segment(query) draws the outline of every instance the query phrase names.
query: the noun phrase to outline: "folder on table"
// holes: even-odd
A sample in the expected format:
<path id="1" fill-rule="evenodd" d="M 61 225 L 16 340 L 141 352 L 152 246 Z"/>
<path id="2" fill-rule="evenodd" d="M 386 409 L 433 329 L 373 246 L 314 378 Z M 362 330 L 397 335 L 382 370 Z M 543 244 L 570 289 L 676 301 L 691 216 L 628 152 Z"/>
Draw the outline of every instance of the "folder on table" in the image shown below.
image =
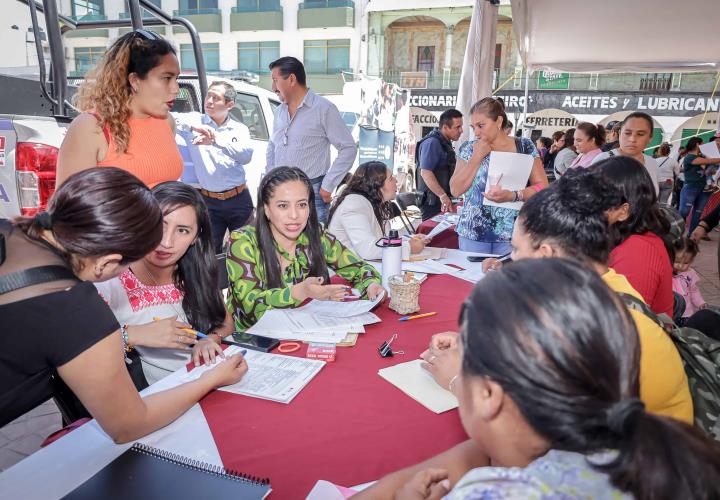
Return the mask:
<path id="1" fill-rule="evenodd" d="M 115 500 L 141 499 L 154 500 L 168 499 L 177 500 L 197 500 L 201 498 L 223 498 L 264 499 L 271 491 L 268 479 L 260 479 L 183 457 L 136 442 L 131 448 L 127 450 L 83 484 L 63 498 L 74 500 L 94 499 Z"/>

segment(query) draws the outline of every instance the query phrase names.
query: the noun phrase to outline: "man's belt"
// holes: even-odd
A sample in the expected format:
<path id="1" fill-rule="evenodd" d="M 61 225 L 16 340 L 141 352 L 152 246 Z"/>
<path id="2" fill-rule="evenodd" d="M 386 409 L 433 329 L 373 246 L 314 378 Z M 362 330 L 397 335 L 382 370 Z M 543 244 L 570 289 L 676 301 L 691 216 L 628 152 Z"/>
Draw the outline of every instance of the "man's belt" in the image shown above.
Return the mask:
<path id="1" fill-rule="evenodd" d="M 202 195 L 214 199 L 221 200 L 225 200 L 230 199 L 242 193 L 246 188 L 246 183 L 236 187 L 225 191 L 219 192 L 212 192 L 202 188 L 199 190 Z"/>

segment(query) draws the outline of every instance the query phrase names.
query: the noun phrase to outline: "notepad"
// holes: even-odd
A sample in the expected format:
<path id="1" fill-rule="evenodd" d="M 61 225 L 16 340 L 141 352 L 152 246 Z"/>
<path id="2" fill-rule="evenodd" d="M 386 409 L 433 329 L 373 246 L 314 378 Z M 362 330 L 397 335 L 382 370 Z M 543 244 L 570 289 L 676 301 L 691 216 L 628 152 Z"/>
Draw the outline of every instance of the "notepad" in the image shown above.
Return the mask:
<path id="1" fill-rule="evenodd" d="M 526 188 L 533 164 L 534 159 L 531 155 L 516 153 L 492 151 L 490 154 L 488 172 L 488 179 L 503 176 L 500 185 L 503 189 L 511 191 L 518 191 Z M 500 203 L 492 201 L 485 197 L 483 199 L 483 205 L 500 207 L 519 210 L 524 203 L 520 201 Z M 486 185 L 486 193 L 491 187 L 489 181 Z"/>
<path id="2" fill-rule="evenodd" d="M 458 401 L 451 392 L 439 386 L 428 372 L 421 367 L 422 360 L 414 360 L 379 370 L 377 374 L 398 388 L 413 399 L 435 413 L 439 414 L 458 407 Z"/>
<path id="3" fill-rule="evenodd" d="M 263 480 L 184 457 L 138 443 L 131 447 L 84 483 L 63 498 L 69 500 L 159 500 L 163 499 L 182 500 L 196 500 L 204 498 L 239 498 L 251 500 L 262 500 L 272 491 L 268 479 Z"/>

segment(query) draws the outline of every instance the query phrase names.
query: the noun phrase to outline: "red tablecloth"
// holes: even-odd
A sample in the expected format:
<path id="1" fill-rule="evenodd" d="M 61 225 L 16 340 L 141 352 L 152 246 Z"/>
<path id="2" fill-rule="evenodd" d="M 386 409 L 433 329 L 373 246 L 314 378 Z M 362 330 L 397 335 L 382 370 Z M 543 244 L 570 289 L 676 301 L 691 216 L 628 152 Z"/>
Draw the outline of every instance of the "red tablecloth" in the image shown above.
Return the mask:
<path id="1" fill-rule="evenodd" d="M 225 467 L 257 476 L 270 478 L 273 491 L 271 499 L 303 499 L 318 479 L 326 479 L 341 485 L 361 484 L 439 453 L 466 439 L 456 409 L 437 416 L 377 375 L 379 369 L 415 359 L 426 349 L 432 333 L 456 329 L 460 306 L 472 287 L 470 283 L 445 275 L 428 276 L 421 290 L 421 312 L 438 311 L 436 316 L 405 322 L 398 322 L 399 315 L 387 307 L 387 301 L 374 312 L 384 321 L 367 327 L 354 347 L 337 349 L 336 361 L 329 364 L 287 405 L 216 391 L 203 398 L 201 404 Z M 376 349 L 395 332 L 399 335 L 392 348 L 406 354 L 382 359 Z M 306 346 L 297 354 L 304 356 Z"/>
<path id="2" fill-rule="evenodd" d="M 436 235 L 428 246 L 453 249 L 458 249 L 459 245 L 458 236 L 455 230 L 455 224 L 452 227 Z M 417 228 L 417 234 L 428 234 L 439 224 L 431 219 L 427 220 L 422 222 Z"/>

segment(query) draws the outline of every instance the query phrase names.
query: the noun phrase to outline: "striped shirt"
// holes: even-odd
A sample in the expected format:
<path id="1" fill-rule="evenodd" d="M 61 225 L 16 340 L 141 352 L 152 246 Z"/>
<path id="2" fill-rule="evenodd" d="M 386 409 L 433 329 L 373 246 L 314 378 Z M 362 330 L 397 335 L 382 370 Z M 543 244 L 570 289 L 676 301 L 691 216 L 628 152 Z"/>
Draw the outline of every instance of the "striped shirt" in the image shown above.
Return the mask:
<path id="1" fill-rule="evenodd" d="M 287 104 L 283 102 L 275 111 L 273 132 L 266 152 L 266 173 L 278 166 L 299 167 L 311 180 L 323 176 L 322 188 L 331 193 L 352 166 L 357 152 L 357 147 L 353 138 L 334 104 L 309 90 L 292 118 L 290 117 Z M 338 150 L 337 157 L 331 166 L 330 157 L 330 144 Z"/>

